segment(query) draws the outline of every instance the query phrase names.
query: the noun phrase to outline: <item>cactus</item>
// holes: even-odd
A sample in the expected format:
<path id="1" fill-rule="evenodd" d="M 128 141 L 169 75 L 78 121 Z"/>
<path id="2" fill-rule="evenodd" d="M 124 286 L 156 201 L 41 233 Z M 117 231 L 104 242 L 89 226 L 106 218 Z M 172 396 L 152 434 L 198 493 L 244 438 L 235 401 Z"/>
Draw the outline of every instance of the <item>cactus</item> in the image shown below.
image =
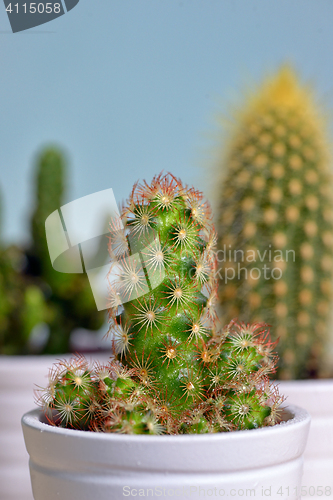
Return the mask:
<path id="1" fill-rule="evenodd" d="M 36 166 L 36 205 L 31 222 L 33 243 L 28 253 L 29 263 L 27 273 L 38 277 L 41 286 L 49 297 L 48 300 L 49 312 L 47 320 L 50 328 L 50 333 L 48 341 L 44 349 L 44 353 L 62 353 L 70 351 L 70 335 L 73 329 L 77 327 L 96 329 L 101 327 L 105 319 L 104 314 L 97 310 L 88 279 L 85 274 L 70 274 L 55 272 L 51 263 L 45 233 L 45 220 L 52 212 L 59 209 L 65 203 L 65 189 L 67 174 L 67 166 L 63 153 L 56 148 L 46 148 L 39 155 Z"/>
<path id="2" fill-rule="evenodd" d="M 63 154 L 56 148 L 46 148 L 40 154 L 37 160 L 35 173 L 36 179 L 36 204 L 31 222 L 32 246 L 27 250 L 13 246 L 6 248 L 0 240 L 0 354 L 59 353 L 70 352 L 70 334 L 74 328 L 81 327 L 96 330 L 102 326 L 105 320 L 105 314 L 97 310 L 87 276 L 83 274 L 67 274 L 54 271 L 51 264 L 45 234 L 45 220 L 54 211 L 60 208 L 64 201 L 67 168 Z M 37 347 L 31 335 L 35 326 L 43 323 L 46 343 Z M 0 237 L 2 215 L 0 197 Z M 50 335 L 46 340 L 48 330 Z"/>
<path id="3" fill-rule="evenodd" d="M 36 205 L 31 220 L 31 229 L 33 241 L 33 247 L 32 251 L 33 255 L 32 264 L 36 266 L 36 273 L 41 274 L 50 282 L 63 277 L 62 273 L 54 273 L 50 260 L 45 233 L 45 221 L 52 212 L 58 209 L 64 204 L 65 198 L 65 182 L 67 171 L 67 166 L 63 154 L 56 148 L 47 148 L 42 151 L 37 159 L 35 174 L 35 200 Z"/>
<path id="4" fill-rule="evenodd" d="M 329 148 L 325 133 L 325 123 L 308 88 L 302 87 L 295 72 L 285 65 L 274 77 L 264 82 L 237 118 L 228 149 L 219 167 L 225 175 L 219 192 L 218 227 L 218 259 L 220 263 L 220 300 L 223 320 L 228 321 L 235 316 L 246 322 L 262 321 L 271 325 L 274 334 L 279 340 L 280 367 L 276 375 L 284 379 L 329 375 L 322 358 L 326 349 L 331 293 L 333 242 L 333 203 L 329 170 Z"/>
<path id="5" fill-rule="evenodd" d="M 46 301 L 42 290 L 21 272 L 25 262 L 25 256 L 23 251 L 19 248 L 13 245 L 6 248 L 0 248 L 0 354 L 12 355 L 19 354 L 26 354 L 34 352 L 34 347 L 30 342 L 33 328 L 40 323 L 45 321 L 47 316 L 47 310 Z"/>
<path id="6" fill-rule="evenodd" d="M 61 363 L 50 372 L 50 386 L 38 393 L 37 401 L 53 423 L 67 427 L 109 432 L 158 434 L 201 433 L 253 428 L 275 424 L 279 417 L 280 396 L 275 388 L 270 388 L 268 374 L 274 372 L 276 361 L 267 326 L 263 324 L 247 325 L 233 321 L 223 329 L 219 324 L 214 307 L 216 291 L 215 235 L 210 209 L 200 192 L 185 186 L 171 174 L 154 177 L 151 184 L 135 185 L 129 200 L 122 210 L 121 221 L 112 221 L 109 245 L 112 262 L 109 275 L 110 291 L 110 327 L 115 356 L 107 366 L 96 365 L 91 369 L 83 358 Z"/>
<path id="7" fill-rule="evenodd" d="M 7 264 L 3 249 L 0 249 L 0 354 L 2 351 L 7 339 L 8 325 L 8 315 L 11 310 L 10 303 L 8 299 L 7 283 L 4 277 L 4 273 L 7 269 Z"/>
<path id="8" fill-rule="evenodd" d="M 0 250 L 0 353 L 9 355 L 16 354 L 26 354 L 31 352 L 29 344 L 31 330 L 40 322 L 45 321 L 46 313 L 46 305 L 44 296 L 41 290 L 23 275 L 21 271 L 24 261 L 24 254 L 21 249 L 13 246 Z"/>
<path id="9" fill-rule="evenodd" d="M 3 206 L 1 189 L 0 192 L 0 353 L 3 352 L 3 348 L 7 339 L 7 335 L 9 324 L 8 317 L 11 312 L 12 308 L 10 298 L 8 292 L 7 285 L 8 279 L 7 277 L 11 270 L 10 265 L 8 261 L 8 256 L 3 245 L 2 238 L 2 232 L 3 214 L 2 212 Z"/>

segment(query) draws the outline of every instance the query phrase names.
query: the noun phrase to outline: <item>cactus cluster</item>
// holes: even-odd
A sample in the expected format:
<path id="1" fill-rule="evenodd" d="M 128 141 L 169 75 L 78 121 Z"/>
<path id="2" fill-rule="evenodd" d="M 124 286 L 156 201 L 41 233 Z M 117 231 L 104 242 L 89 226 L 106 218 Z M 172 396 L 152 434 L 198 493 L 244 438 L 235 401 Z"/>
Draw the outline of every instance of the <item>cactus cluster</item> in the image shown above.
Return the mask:
<path id="1" fill-rule="evenodd" d="M 267 376 L 275 371 L 276 357 L 273 351 L 275 344 L 270 341 L 268 327 L 264 324 L 249 325 L 232 321 L 224 328 L 219 324 L 214 305 L 216 297 L 216 255 L 214 248 L 216 239 L 210 208 L 199 191 L 185 186 L 171 174 L 160 175 L 151 182 L 135 185 L 128 201 L 122 210 L 121 219 L 112 221 L 110 229 L 109 250 L 112 261 L 108 278 L 110 286 L 110 329 L 115 356 L 107 366 L 95 365 L 90 369 L 84 357 L 62 362 L 51 371 L 49 387 L 39 391 L 37 400 L 51 420 L 61 426 L 108 432 L 160 434 L 201 433 L 253 428 L 275 424 L 279 417 L 279 406 L 282 400 L 276 388 L 270 386 Z"/>
<path id="2" fill-rule="evenodd" d="M 219 234 L 218 249 L 220 284 L 220 300 L 223 320 L 227 321 L 236 316 L 245 322 L 262 321 L 271 325 L 273 333 L 279 340 L 278 352 L 280 359 L 279 377 L 285 379 L 330 375 L 322 358 L 327 348 L 331 294 L 333 245 L 333 201 L 329 168 L 330 156 L 324 120 L 309 89 L 301 85 L 295 72 L 289 67 L 282 67 L 274 77 L 267 80 L 238 115 L 227 151 L 219 165 L 224 177 L 220 187 L 217 225 Z"/>
<path id="3" fill-rule="evenodd" d="M 31 220 L 32 243 L 29 248 L 7 247 L 0 241 L 0 354 L 27 354 L 39 349 L 44 353 L 63 353 L 70 352 L 70 334 L 75 327 L 98 329 L 105 320 L 105 315 L 97 310 L 86 274 L 67 274 L 54 272 L 50 261 L 45 232 L 45 219 L 55 210 L 59 209 L 64 202 L 65 188 L 67 181 L 67 170 L 64 156 L 61 151 L 54 147 L 44 149 L 37 159 L 35 170 L 35 192 L 36 204 Z M 39 324 L 44 328 L 44 345 L 35 347 L 33 336 Z"/>

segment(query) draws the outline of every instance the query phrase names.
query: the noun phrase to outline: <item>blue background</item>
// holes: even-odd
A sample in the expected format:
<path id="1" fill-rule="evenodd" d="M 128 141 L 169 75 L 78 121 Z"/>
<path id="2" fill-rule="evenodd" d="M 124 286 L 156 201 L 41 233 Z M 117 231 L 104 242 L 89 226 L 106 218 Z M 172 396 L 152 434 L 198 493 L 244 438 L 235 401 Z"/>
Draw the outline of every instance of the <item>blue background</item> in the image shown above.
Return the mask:
<path id="1" fill-rule="evenodd" d="M 135 180 L 145 178 L 149 180 L 163 169 L 204 190 L 207 197 L 214 182 L 212 166 L 222 132 L 217 117 L 229 115 L 231 104 L 240 103 L 245 89 L 250 88 L 285 61 L 292 61 L 304 80 L 313 84 L 320 101 L 330 115 L 333 101 L 333 1 L 327 0 L 160 0 L 80 0 L 79 4 L 67 14 L 49 23 L 22 33 L 12 34 L 4 6 L 0 4 L 0 186 L 4 200 L 4 235 L 7 242 L 25 243 L 29 238 L 28 222 L 32 208 L 32 167 L 35 156 L 43 145 L 53 143 L 61 145 L 68 154 L 71 171 L 68 201 L 111 186 L 119 202 L 128 195 Z"/>

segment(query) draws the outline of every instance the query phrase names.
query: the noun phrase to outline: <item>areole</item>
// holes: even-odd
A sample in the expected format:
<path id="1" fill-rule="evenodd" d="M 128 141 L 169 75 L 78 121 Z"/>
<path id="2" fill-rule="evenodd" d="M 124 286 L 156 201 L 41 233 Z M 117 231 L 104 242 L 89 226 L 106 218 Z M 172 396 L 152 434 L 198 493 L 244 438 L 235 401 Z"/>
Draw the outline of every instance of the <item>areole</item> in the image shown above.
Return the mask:
<path id="1" fill-rule="evenodd" d="M 30 459 L 30 469 L 34 500 L 96 500 L 119 500 L 125 497 L 163 497 L 200 498 L 212 496 L 219 497 L 254 497 L 295 500 L 300 497 L 303 456 L 310 424 L 310 416 L 306 411 L 291 405 L 284 412 L 283 422 L 278 425 L 258 429 L 211 434 L 191 435 L 166 435 L 160 436 L 109 434 L 60 428 L 46 424 L 40 410 L 34 410 L 24 415 L 22 421 L 24 436 Z"/>

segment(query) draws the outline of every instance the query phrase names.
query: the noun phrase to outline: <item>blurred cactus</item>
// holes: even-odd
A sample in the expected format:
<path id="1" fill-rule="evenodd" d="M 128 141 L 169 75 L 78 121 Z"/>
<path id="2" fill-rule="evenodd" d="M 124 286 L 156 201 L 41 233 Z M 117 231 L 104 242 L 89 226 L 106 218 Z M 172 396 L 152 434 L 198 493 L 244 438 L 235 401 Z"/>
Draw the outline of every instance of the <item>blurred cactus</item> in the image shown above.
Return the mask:
<path id="1" fill-rule="evenodd" d="M 58 148 L 48 148 L 43 151 L 37 159 L 36 172 L 36 206 L 31 220 L 33 243 L 28 253 L 29 261 L 28 272 L 38 277 L 41 286 L 46 294 L 49 311 L 48 323 L 50 330 L 49 339 L 44 349 L 44 353 L 58 353 L 70 351 L 69 341 L 72 330 L 77 327 L 81 327 L 95 330 L 102 326 L 106 316 L 97 310 L 95 302 L 88 279 L 86 274 L 69 274 L 57 272 L 52 268 L 45 233 L 45 220 L 52 212 L 60 208 L 65 202 L 65 187 L 67 183 L 67 164 L 63 154 Z"/>
<path id="2" fill-rule="evenodd" d="M 206 307 L 207 299 L 203 291 L 212 299 L 216 284 L 213 248 L 215 235 L 209 206 L 203 202 L 202 194 L 181 184 L 179 180 L 170 175 L 155 177 L 150 185 L 135 186 L 121 216 L 126 224 L 123 234 L 128 233 L 128 245 L 124 245 L 121 253 L 118 244 L 119 232 L 111 233 L 110 247 L 115 275 L 110 277 L 111 293 L 111 303 L 116 305 L 110 311 L 111 324 L 115 322 L 116 350 L 128 367 L 137 366 L 142 373 L 142 380 L 148 385 L 162 383 L 167 394 L 172 394 L 178 402 L 179 410 L 186 408 L 191 401 L 198 402 L 203 389 L 200 375 L 206 347 L 205 339 L 210 336 L 209 326 L 214 322 L 214 311 Z M 117 319 L 117 300 L 123 302 L 124 311 Z M 121 273 L 117 270 L 119 265 L 125 270 Z M 129 340 L 125 341 L 124 332 Z"/>
<path id="3" fill-rule="evenodd" d="M 44 320 L 45 310 L 45 301 L 42 292 L 38 290 L 38 294 L 39 300 L 36 308 L 29 298 L 36 292 L 36 287 L 32 285 L 30 280 L 26 280 L 22 272 L 26 259 L 23 250 L 13 245 L 9 247 L 5 248 L 3 243 L 0 239 L 0 353 L 5 354 L 15 354 L 27 352 L 27 345 L 30 332 L 39 322 Z M 3 202 L 0 198 L 0 211 Z M 0 214 L 0 220 L 2 220 L 2 214 Z M 32 314 L 27 314 L 28 310 Z"/>
<path id="4" fill-rule="evenodd" d="M 236 316 L 245 322 L 263 321 L 271 325 L 273 333 L 279 340 L 280 367 L 277 376 L 286 379 L 329 375 L 329 368 L 323 361 L 328 334 L 331 296 L 333 241 L 333 203 L 329 165 L 330 158 L 324 120 L 317 109 L 312 94 L 308 88 L 301 86 L 295 73 L 290 67 L 283 67 L 274 77 L 267 80 L 237 117 L 228 149 L 220 166 L 224 174 L 223 184 L 219 193 L 218 226 L 218 259 L 220 263 L 220 298 L 223 320 L 227 321 Z"/>
<path id="5" fill-rule="evenodd" d="M 47 314 L 47 310 L 46 301 L 42 292 L 31 280 L 26 278 L 22 271 L 25 261 L 25 256 L 22 250 L 14 246 L 0 250 L 0 354 L 19 354 L 28 353 L 30 348 L 29 343 L 30 335 L 34 327 L 41 322 L 45 321 Z"/>
<path id="6" fill-rule="evenodd" d="M 63 278 L 62 273 L 55 273 L 51 263 L 45 233 L 45 221 L 50 214 L 61 207 L 65 202 L 65 188 L 67 176 L 67 167 L 64 156 L 57 148 L 49 148 L 41 152 L 37 160 L 35 175 L 35 200 L 36 206 L 31 221 L 31 228 L 33 243 L 31 251 L 33 261 L 31 263 L 32 266 L 36 266 L 35 272 L 44 276 L 48 282 L 57 280 Z"/>
<path id="7" fill-rule="evenodd" d="M 32 243 L 29 249 L 25 250 L 15 247 L 5 248 L 0 246 L 0 354 L 22 354 L 32 352 L 36 349 L 33 338 L 34 328 L 39 325 L 44 325 L 44 331 L 49 333 L 44 346 L 40 346 L 41 352 L 53 354 L 70 352 L 70 335 L 74 328 L 82 327 L 94 330 L 100 328 L 105 320 L 105 315 L 97 310 L 87 276 L 83 274 L 71 274 L 59 273 L 52 268 L 46 240 L 45 227 L 45 220 L 54 211 L 60 208 L 65 203 L 65 186 L 67 182 L 67 168 L 65 158 L 61 151 L 56 148 L 48 148 L 43 150 L 37 159 L 35 174 L 35 190 L 36 204 L 31 222 Z M 0 204 L 0 220 L 1 218 L 1 202 Z"/>
<path id="8" fill-rule="evenodd" d="M 50 385 L 38 394 L 38 402 L 52 421 L 50 410 L 56 410 L 56 425 L 97 431 L 136 434 L 167 434 L 217 432 L 274 425 L 278 419 L 278 408 L 282 400 L 276 389 L 270 386 L 267 376 L 275 370 L 276 357 L 273 352 L 274 345 L 269 341 L 269 330 L 265 324 L 247 325 L 233 321 L 224 328 L 219 325 L 214 307 L 216 291 L 215 231 L 211 219 L 210 207 L 203 199 L 202 193 L 184 185 L 171 174 L 155 176 L 151 184 L 136 185 L 121 215 L 124 229 L 119 221 L 112 224 L 109 245 L 112 262 L 109 276 L 110 288 L 110 320 L 116 359 L 106 366 L 95 365 L 91 370 L 84 358 L 58 364 L 50 371 Z"/>

